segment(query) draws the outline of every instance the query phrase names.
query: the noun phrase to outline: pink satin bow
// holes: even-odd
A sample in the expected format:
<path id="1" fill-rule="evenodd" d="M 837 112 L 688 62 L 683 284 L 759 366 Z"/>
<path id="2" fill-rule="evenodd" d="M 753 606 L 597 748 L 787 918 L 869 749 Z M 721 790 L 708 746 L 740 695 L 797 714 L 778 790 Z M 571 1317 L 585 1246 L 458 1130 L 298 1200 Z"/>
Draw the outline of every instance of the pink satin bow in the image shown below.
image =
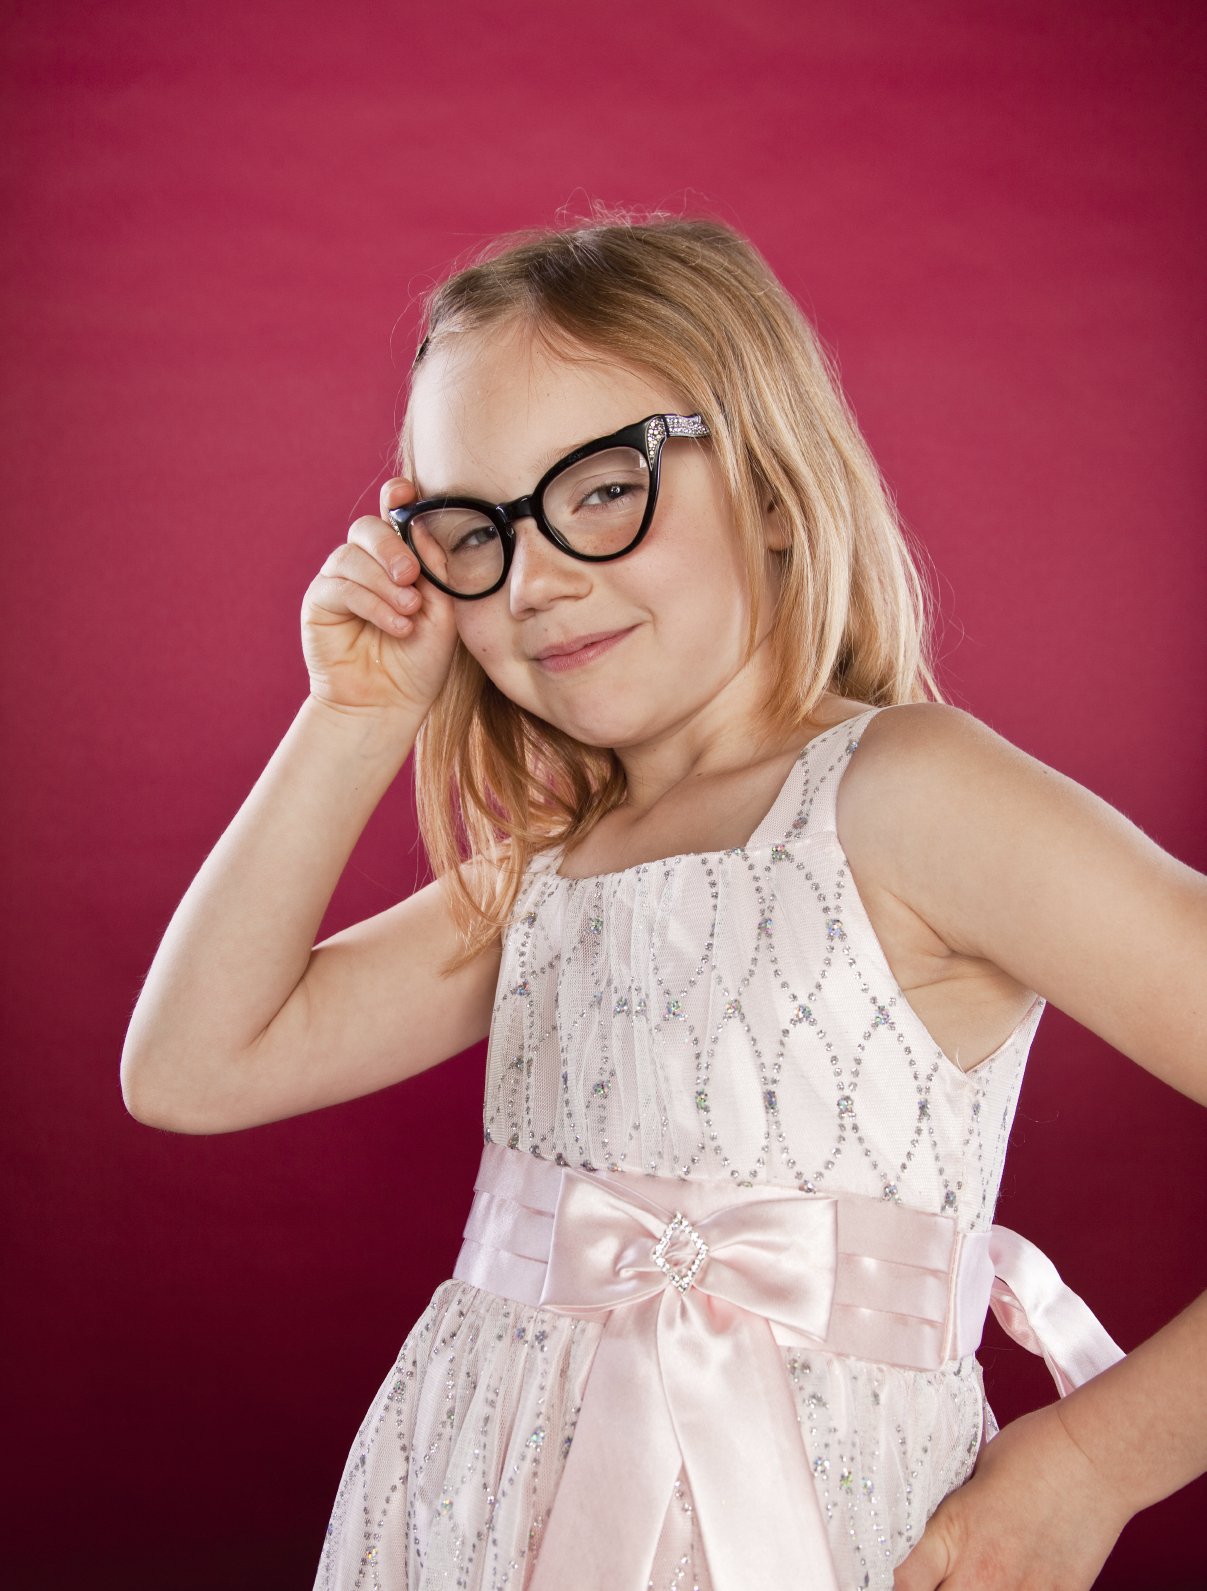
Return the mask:
<path id="1" fill-rule="evenodd" d="M 539 1551 L 532 1591 L 645 1591 L 672 1489 L 682 1466 L 689 1480 L 715 1591 L 748 1591 L 752 1586 L 837 1591 L 837 1583 L 790 1387 L 769 1320 L 823 1342 L 833 1300 L 837 1253 L 837 1202 L 787 1191 L 733 1205 L 688 1225 L 670 1211 L 618 1185 L 566 1170 L 556 1211 L 550 1257 L 540 1307 L 577 1315 L 608 1313 L 563 1476 Z"/>
<path id="2" fill-rule="evenodd" d="M 1032 1243 L 1009 1229 L 994 1225 L 988 1237 L 988 1253 L 995 1273 L 989 1301 L 998 1321 L 1013 1339 L 1045 1360 L 1062 1398 L 1125 1357 L 1083 1300 L 1064 1284 L 1052 1261 Z"/>

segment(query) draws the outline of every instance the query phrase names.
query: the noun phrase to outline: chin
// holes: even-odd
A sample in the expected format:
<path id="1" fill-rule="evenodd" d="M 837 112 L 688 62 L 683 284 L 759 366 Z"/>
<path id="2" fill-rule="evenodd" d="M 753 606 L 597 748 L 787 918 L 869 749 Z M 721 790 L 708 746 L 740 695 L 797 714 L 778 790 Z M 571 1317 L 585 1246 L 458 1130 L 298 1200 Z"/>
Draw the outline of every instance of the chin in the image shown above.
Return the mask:
<path id="1" fill-rule="evenodd" d="M 538 705 L 533 710 L 547 721 L 582 743 L 595 748 L 612 750 L 639 743 L 648 738 L 647 727 L 617 718 L 614 713 L 586 714 L 570 714 L 542 711 Z"/>
<path id="2" fill-rule="evenodd" d="M 559 721 L 549 718 L 548 722 L 555 723 L 558 728 L 584 745 L 601 750 L 615 750 L 632 743 L 633 737 L 618 727 L 611 727 L 592 724 L 586 725 L 574 722 Z"/>

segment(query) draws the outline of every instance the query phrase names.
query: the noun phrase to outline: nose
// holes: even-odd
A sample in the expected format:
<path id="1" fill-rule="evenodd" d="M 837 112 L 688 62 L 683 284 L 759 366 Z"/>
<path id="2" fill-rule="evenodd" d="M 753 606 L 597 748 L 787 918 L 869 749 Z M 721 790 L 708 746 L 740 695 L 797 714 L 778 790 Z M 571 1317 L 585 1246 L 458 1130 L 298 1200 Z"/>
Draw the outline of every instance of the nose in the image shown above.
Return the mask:
<path id="1" fill-rule="evenodd" d="M 590 566 L 568 556 L 543 536 L 532 516 L 515 520 L 516 539 L 508 587 L 510 611 L 516 619 L 546 609 L 557 601 L 581 597 L 591 589 Z"/>

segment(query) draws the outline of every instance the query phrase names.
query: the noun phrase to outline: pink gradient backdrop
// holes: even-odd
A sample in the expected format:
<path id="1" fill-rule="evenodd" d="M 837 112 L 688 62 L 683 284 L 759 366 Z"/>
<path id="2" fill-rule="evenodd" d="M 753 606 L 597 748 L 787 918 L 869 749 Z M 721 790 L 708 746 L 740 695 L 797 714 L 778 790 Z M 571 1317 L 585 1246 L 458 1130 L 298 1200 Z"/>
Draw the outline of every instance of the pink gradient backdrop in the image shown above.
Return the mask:
<path id="1" fill-rule="evenodd" d="M 1170 0 L 788 3 L 575 6 L 466 0 L 460 5 L 24 0 L 4 21 L 7 379 L 5 384 L 6 1072 L 2 1161 L 14 1235 L 4 1326 L 10 1400 L 3 1583 L 23 1587 L 305 1587 L 344 1456 L 368 1399 L 456 1250 L 478 1152 L 482 1055 L 475 1051 L 401 1088 L 313 1117 L 218 1140 L 166 1137 L 127 1119 L 116 1086 L 120 1039 L 139 981 L 174 903 L 289 721 L 304 688 L 295 619 L 304 584 L 383 476 L 420 293 L 472 244 L 594 200 L 711 210 L 746 229 L 816 317 L 905 513 L 938 570 L 949 693 L 1020 744 L 1113 801 L 1180 857 L 1204 867 L 1205 680 L 1203 71 L 1206 11 Z M 1022 1103 L 999 1214 L 1040 1243 L 1129 1348 L 1203 1288 L 1205 1116 L 1055 1012 L 1045 1018 Z M 1203 1484 L 1129 1526 L 1099 1585 L 1141 1591 L 1201 1585 Z M 410 793 L 402 781 L 371 824 L 330 915 L 347 922 L 407 893 L 420 869 Z M 998 1411 L 1007 1416 L 1050 1394 L 1042 1368 L 992 1335 L 984 1356 Z"/>

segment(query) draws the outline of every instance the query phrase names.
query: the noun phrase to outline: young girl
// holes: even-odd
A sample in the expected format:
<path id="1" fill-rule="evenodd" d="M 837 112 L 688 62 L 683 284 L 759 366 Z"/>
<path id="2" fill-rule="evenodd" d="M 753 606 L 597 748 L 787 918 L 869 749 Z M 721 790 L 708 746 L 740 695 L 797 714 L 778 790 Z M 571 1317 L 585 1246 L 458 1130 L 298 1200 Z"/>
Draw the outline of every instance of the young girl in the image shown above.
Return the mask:
<path id="1" fill-rule="evenodd" d="M 802 316 L 751 247 L 717 223 L 660 219 L 539 235 L 453 277 L 432 298 L 400 447 L 400 472 L 313 582 L 302 615 L 312 694 L 252 794 L 181 903 L 138 1002 L 123 1063 L 127 1104 L 142 1121 L 190 1133 L 236 1130 L 383 1088 L 490 1036 L 483 1163 L 458 1266 L 405 1344 L 352 1448 L 315 1585 L 333 1588 L 856 1588 L 1089 1587 L 1125 1520 L 1207 1466 L 1207 1309 L 1202 1300 L 1127 1359 L 1032 1246 L 991 1223 L 1022 1067 L 1046 997 L 1183 1092 L 1207 1099 L 1201 1001 L 1207 946 L 1207 885 L 1095 798 L 938 702 L 923 654 L 922 593 L 877 470 Z M 312 948 L 323 912 L 359 833 L 414 746 L 422 828 L 438 880 L 398 906 Z M 974 1355 L 990 1301 L 1011 1332 L 1046 1357 L 1065 1399 L 996 1433 Z"/>

